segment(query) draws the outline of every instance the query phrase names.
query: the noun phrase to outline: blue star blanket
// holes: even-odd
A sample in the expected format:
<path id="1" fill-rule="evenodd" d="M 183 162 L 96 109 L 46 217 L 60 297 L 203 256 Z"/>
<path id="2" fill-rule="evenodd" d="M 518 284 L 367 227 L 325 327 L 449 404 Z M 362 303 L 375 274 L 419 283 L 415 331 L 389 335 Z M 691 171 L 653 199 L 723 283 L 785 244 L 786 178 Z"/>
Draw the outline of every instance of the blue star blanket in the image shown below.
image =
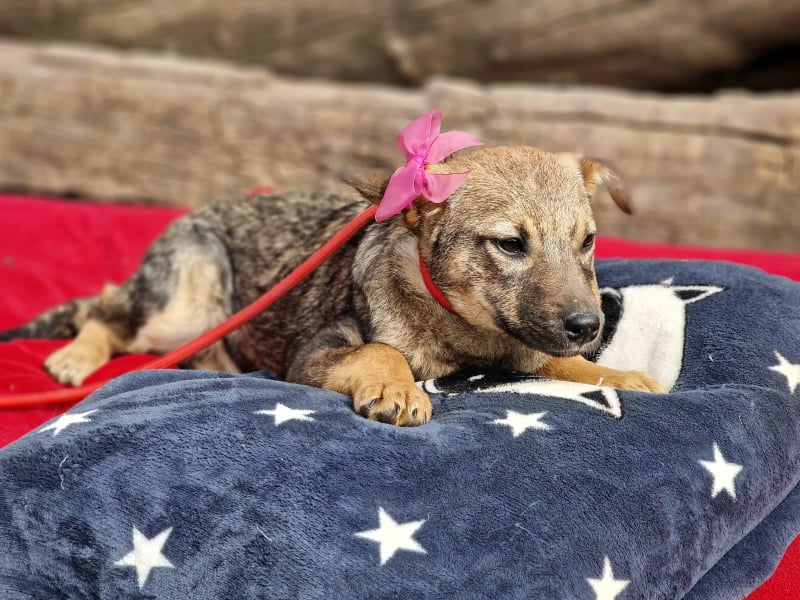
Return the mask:
<path id="1" fill-rule="evenodd" d="M 660 599 L 729 600 L 745 596 L 770 574 L 800 524 L 800 285 L 750 268 L 721 263 L 654 261 L 609 261 L 597 265 L 608 322 L 599 361 L 611 366 L 649 370 L 671 393 L 655 395 L 553 381 L 512 373 L 466 373 L 421 383 L 432 395 L 436 417 L 427 426 L 403 429 L 366 420 L 353 413 L 347 396 L 278 381 L 266 374 L 241 375 L 172 371 L 138 373 L 119 378 L 77 406 L 0 452 L 0 599 L 186 598 L 199 599 L 478 599 Z"/>

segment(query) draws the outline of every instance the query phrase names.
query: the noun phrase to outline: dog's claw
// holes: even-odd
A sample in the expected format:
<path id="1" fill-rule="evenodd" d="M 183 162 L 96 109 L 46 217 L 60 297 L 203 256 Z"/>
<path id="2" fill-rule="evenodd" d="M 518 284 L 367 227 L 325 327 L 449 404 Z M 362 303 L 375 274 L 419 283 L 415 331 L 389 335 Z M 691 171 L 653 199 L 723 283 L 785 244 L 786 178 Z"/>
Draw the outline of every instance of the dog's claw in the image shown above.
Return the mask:
<path id="1" fill-rule="evenodd" d="M 357 413 L 372 420 L 402 426 L 416 426 L 428 422 L 432 409 L 428 395 L 414 384 L 408 383 L 390 383 L 390 384 L 366 386 L 356 390 L 353 396 L 354 402 L 354 408 Z"/>

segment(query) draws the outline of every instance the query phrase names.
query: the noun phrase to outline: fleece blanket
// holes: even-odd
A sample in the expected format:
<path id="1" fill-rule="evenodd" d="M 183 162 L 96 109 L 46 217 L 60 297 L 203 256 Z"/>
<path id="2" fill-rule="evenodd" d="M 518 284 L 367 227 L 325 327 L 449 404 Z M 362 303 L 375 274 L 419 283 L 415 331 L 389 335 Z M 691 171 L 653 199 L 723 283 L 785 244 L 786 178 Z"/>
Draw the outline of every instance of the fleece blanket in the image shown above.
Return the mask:
<path id="1" fill-rule="evenodd" d="M 770 574 L 800 524 L 800 284 L 750 268 L 726 263 L 662 261 L 604 261 L 597 266 L 609 325 L 598 361 L 615 367 L 649 369 L 671 392 L 655 395 L 546 380 L 518 374 L 466 373 L 421 383 L 433 396 L 435 418 L 423 427 L 406 429 L 370 422 L 352 413 L 346 396 L 276 381 L 267 374 L 233 375 L 172 371 L 132 374 L 116 380 L 65 414 L 37 429 L 0 452 L 0 598 L 589 598 L 679 598 L 721 600 L 744 597 Z"/>

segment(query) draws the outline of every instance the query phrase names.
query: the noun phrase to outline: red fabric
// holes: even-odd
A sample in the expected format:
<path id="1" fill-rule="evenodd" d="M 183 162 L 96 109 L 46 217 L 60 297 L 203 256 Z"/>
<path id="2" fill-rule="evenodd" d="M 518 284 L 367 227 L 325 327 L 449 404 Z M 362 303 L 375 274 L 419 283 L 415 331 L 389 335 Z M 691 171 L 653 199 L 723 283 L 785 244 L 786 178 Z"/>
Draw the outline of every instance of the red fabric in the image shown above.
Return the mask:
<path id="1" fill-rule="evenodd" d="M 174 218 L 185 213 L 184 209 L 124 206 L 7 195 L 0 197 L 0 281 L 2 285 L 0 304 L 0 330 L 19 325 L 50 307 L 72 298 L 96 294 L 107 281 L 120 282 L 134 271 L 148 245 Z M 718 259 L 750 264 L 769 272 L 800 280 L 800 255 L 650 244 L 607 238 L 597 242 L 597 258 L 641 258 Z M 0 394 L 58 389 L 58 385 L 42 370 L 43 359 L 66 342 L 34 340 L 0 343 Z M 793 600 L 798 597 L 796 581 L 800 581 L 800 541 L 799 537 L 790 547 L 776 573 L 747 600 Z M 0 417 L 0 448 L 68 408 L 64 405 L 44 408 L 4 412 Z M 117 357 L 89 379 L 102 380 L 122 373 L 150 359 L 143 355 Z"/>
<path id="2" fill-rule="evenodd" d="M 597 258 L 657 258 L 722 260 L 747 264 L 761 269 L 767 272 L 800 281 L 800 254 L 746 250 L 712 248 L 696 246 L 679 246 L 663 244 L 645 243 L 613 238 L 601 238 L 597 240 L 596 254 Z"/>
<path id="3" fill-rule="evenodd" d="M 0 278 L 3 293 L 0 302 L 0 331 L 23 323 L 50 307 L 76 297 L 96 294 L 107 281 L 120 282 L 134 271 L 149 243 L 178 215 L 186 210 L 73 202 L 20 196 L 0 196 Z M 42 340 L 20 340 L 0 344 L 0 395 L 62 388 L 45 373 L 41 365 L 48 355 L 66 342 Z M 0 447 L 70 407 L 62 405 L 36 409 L 5 411 L 0 417 Z M 92 375 L 89 381 L 103 380 L 121 374 L 148 361 L 146 355 L 130 355 L 115 359 Z"/>

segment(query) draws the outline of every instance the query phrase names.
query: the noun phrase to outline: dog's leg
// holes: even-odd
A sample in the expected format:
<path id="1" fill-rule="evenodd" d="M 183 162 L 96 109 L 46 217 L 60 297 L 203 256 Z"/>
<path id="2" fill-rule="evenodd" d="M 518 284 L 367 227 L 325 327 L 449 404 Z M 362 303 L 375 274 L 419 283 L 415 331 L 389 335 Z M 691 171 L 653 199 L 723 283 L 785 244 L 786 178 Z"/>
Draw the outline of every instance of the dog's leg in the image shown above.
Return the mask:
<path id="1" fill-rule="evenodd" d="M 80 385 L 86 378 L 90 374 L 109 360 L 112 355 L 124 348 L 124 343 L 109 325 L 98 319 L 89 319 L 81 328 L 76 338 L 67 345 L 50 355 L 45 364 L 46 368 L 59 382 L 70 385 Z"/>
<path id="2" fill-rule="evenodd" d="M 182 368 L 203 370 L 220 371 L 232 373 L 241 373 L 241 369 L 237 366 L 226 349 L 223 339 L 206 348 L 180 364 Z"/>
<path id="3" fill-rule="evenodd" d="M 171 351 L 224 320 L 230 312 L 231 275 L 225 248 L 215 236 L 188 222 L 183 224 L 177 222 L 175 226 L 154 243 L 137 272 L 120 286 L 107 286 L 92 307 L 75 340 L 49 357 L 44 365 L 55 379 L 68 385 L 80 385 L 86 377 L 119 352 L 140 352 L 163 353 Z M 186 366 L 238 371 L 221 342 L 185 361 Z"/>
<path id="4" fill-rule="evenodd" d="M 104 364 L 116 353 L 124 350 L 127 342 L 125 328 L 115 324 L 114 319 L 108 319 L 108 307 L 119 302 L 117 298 L 121 293 L 117 286 L 107 284 L 100 295 L 94 299 L 82 323 L 78 324 L 77 336 L 68 344 L 50 355 L 45 362 L 45 368 L 55 379 L 64 384 L 77 386 L 83 383 L 87 376 Z"/>
<path id="5" fill-rule="evenodd" d="M 0 341 L 8 341 L 16 339 L 55 339 L 74 338 L 82 326 L 88 319 L 90 314 L 98 302 L 98 297 L 88 297 L 71 300 L 52 308 L 39 315 L 27 323 L 11 330 L 0 331 Z"/>
<path id="6" fill-rule="evenodd" d="M 322 387 L 352 396 L 355 411 L 370 419 L 402 426 L 423 424 L 431 419 L 432 409 L 429 397 L 417 386 L 409 365 L 404 356 L 397 350 L 387 345 L 376 343 L 369 343 L 345 353 L 340 353 L 339 360 L 329 368 Z"/>
<path id="7" fill-rule="evenodd" d="M 359 331 L 358 325 L 353 319 L 345 318 L 322 331 L 296 351 L 286 376 L 288 381 L 320 387 L 352 396 L 354 410 L 361 415 L 370 419 L 402 426 L 421 425 L 432 418 L 432 407 L 428 395 L 417 386 L 409 364 L 401 353 L 388 345 L 377 343 L 365 343 Z"/>
<path id="8" fill-rule="evenodd" d="M 622 371 L 602 366 L 587 360 L 581 356 L 566 358 L 551 358 L 537 373 L 543 376 L 554 379 L 619 388 L 620 389 L 642 391 L 657 393 L 667 393 L 662 385 L 649 375 L 638 371 Z"/>

